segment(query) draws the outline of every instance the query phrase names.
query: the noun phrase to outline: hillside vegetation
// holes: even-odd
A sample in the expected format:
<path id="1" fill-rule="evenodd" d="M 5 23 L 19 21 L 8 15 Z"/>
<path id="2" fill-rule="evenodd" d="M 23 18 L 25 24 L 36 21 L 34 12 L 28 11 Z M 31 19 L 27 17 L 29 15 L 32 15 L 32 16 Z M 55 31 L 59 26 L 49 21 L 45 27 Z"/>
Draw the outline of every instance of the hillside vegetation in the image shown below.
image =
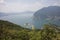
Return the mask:
<path id="1" fill-rule="evenodd" d="M 33 29 L 35 30 L 31 29 L 24 28 L 20 26 L 10 22 L 6 21 L 0 20 L 0 40 L 60 40 L 60 27 L 59 27 L 55 25 L 49 24 L 45 24 L 43 28 L 44 29 Z"/>

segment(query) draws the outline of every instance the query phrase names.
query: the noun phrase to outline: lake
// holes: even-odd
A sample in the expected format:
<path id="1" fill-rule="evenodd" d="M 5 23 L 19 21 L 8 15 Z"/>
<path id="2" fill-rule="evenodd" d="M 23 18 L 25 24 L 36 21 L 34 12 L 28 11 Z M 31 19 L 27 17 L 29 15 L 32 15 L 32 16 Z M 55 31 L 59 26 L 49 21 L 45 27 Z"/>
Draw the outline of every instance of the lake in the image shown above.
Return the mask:
<path id="1" fill-rule="evenodd" d="M 22 13 L 15 15 L 11 15 L 0 17 L 0 20 L 4 20 L 9 21 L 16 24 L 23 26 L 24 26 L 25 22 L 26 23 L 32 24 L 32 21 L 33 13 Z"/>

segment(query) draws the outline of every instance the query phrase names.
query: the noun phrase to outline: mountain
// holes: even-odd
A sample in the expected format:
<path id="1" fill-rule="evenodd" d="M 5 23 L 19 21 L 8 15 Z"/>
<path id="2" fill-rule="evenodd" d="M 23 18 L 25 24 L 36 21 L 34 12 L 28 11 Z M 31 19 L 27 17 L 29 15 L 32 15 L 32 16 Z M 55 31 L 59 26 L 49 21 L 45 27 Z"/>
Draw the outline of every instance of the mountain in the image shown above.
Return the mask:
<path id="1" fill-rule="evenodd" d="M 0 17 L 4 16 L 15 15 L 26 14 L 33 14 L 35 12 L 30 11 L 26 11 L 24 12 L 12 12 L 8 13 L 0 12 Z"/>
<path id="2" fill-rule="evenodd" d="M 35 13 L 33 18 L 34 22 L 33 21 L 34 25 L 38 28 L 41 28 L 42 25 L 49 23 L 60 25 L 60 6 L 48 6 L 50 7 L 45 7 L 41 9 L 36 12 Z"/>
<path id="3" fill-rule="evenodd" d="M 15 15 L 24 14 L 33 14 L 35 12 L 29 11 L 25 11 L 23 12 L 12 12 L 7 14 L 11 15 Z"/>

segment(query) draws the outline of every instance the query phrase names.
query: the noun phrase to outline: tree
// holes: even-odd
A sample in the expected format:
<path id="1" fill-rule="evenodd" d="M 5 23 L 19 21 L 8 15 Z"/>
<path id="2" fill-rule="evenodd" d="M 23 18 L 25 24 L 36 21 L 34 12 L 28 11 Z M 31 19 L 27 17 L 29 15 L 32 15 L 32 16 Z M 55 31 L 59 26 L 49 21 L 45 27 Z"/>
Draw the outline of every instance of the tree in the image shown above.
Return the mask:
<path id="1" fill-rule="evenodd" d="M 45 23 L 43 30 L 41 30 L 41 40 L 56 40 L 57 34 L 55 28 L 52 28 L 55 26 L 51 27 L 53 26 L 49 24 L 46 25 Z"/>

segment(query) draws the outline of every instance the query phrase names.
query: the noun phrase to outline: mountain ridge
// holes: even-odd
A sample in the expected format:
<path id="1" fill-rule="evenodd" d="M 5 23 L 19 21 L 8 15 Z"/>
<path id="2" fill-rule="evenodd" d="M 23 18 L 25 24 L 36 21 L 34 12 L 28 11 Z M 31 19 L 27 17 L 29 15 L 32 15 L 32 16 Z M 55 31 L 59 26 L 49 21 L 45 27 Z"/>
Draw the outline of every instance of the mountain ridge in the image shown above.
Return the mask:
<path id="1" fill-rule="evenodd" d="M 60 24 L 59 20 L 60 22 L 60 6 L 47 6 L 49 7 L 45 7 L 35 12 L 34 17 L 33 21 L 34 19 L 34 24 L 35 26 L 39 25 L 38 28 L 42 26 L 44 24 L 48 23 L 48 22 L 59 25 Z M 36 24 L 35 25 L 35 23 L 36 23 Z"/>

